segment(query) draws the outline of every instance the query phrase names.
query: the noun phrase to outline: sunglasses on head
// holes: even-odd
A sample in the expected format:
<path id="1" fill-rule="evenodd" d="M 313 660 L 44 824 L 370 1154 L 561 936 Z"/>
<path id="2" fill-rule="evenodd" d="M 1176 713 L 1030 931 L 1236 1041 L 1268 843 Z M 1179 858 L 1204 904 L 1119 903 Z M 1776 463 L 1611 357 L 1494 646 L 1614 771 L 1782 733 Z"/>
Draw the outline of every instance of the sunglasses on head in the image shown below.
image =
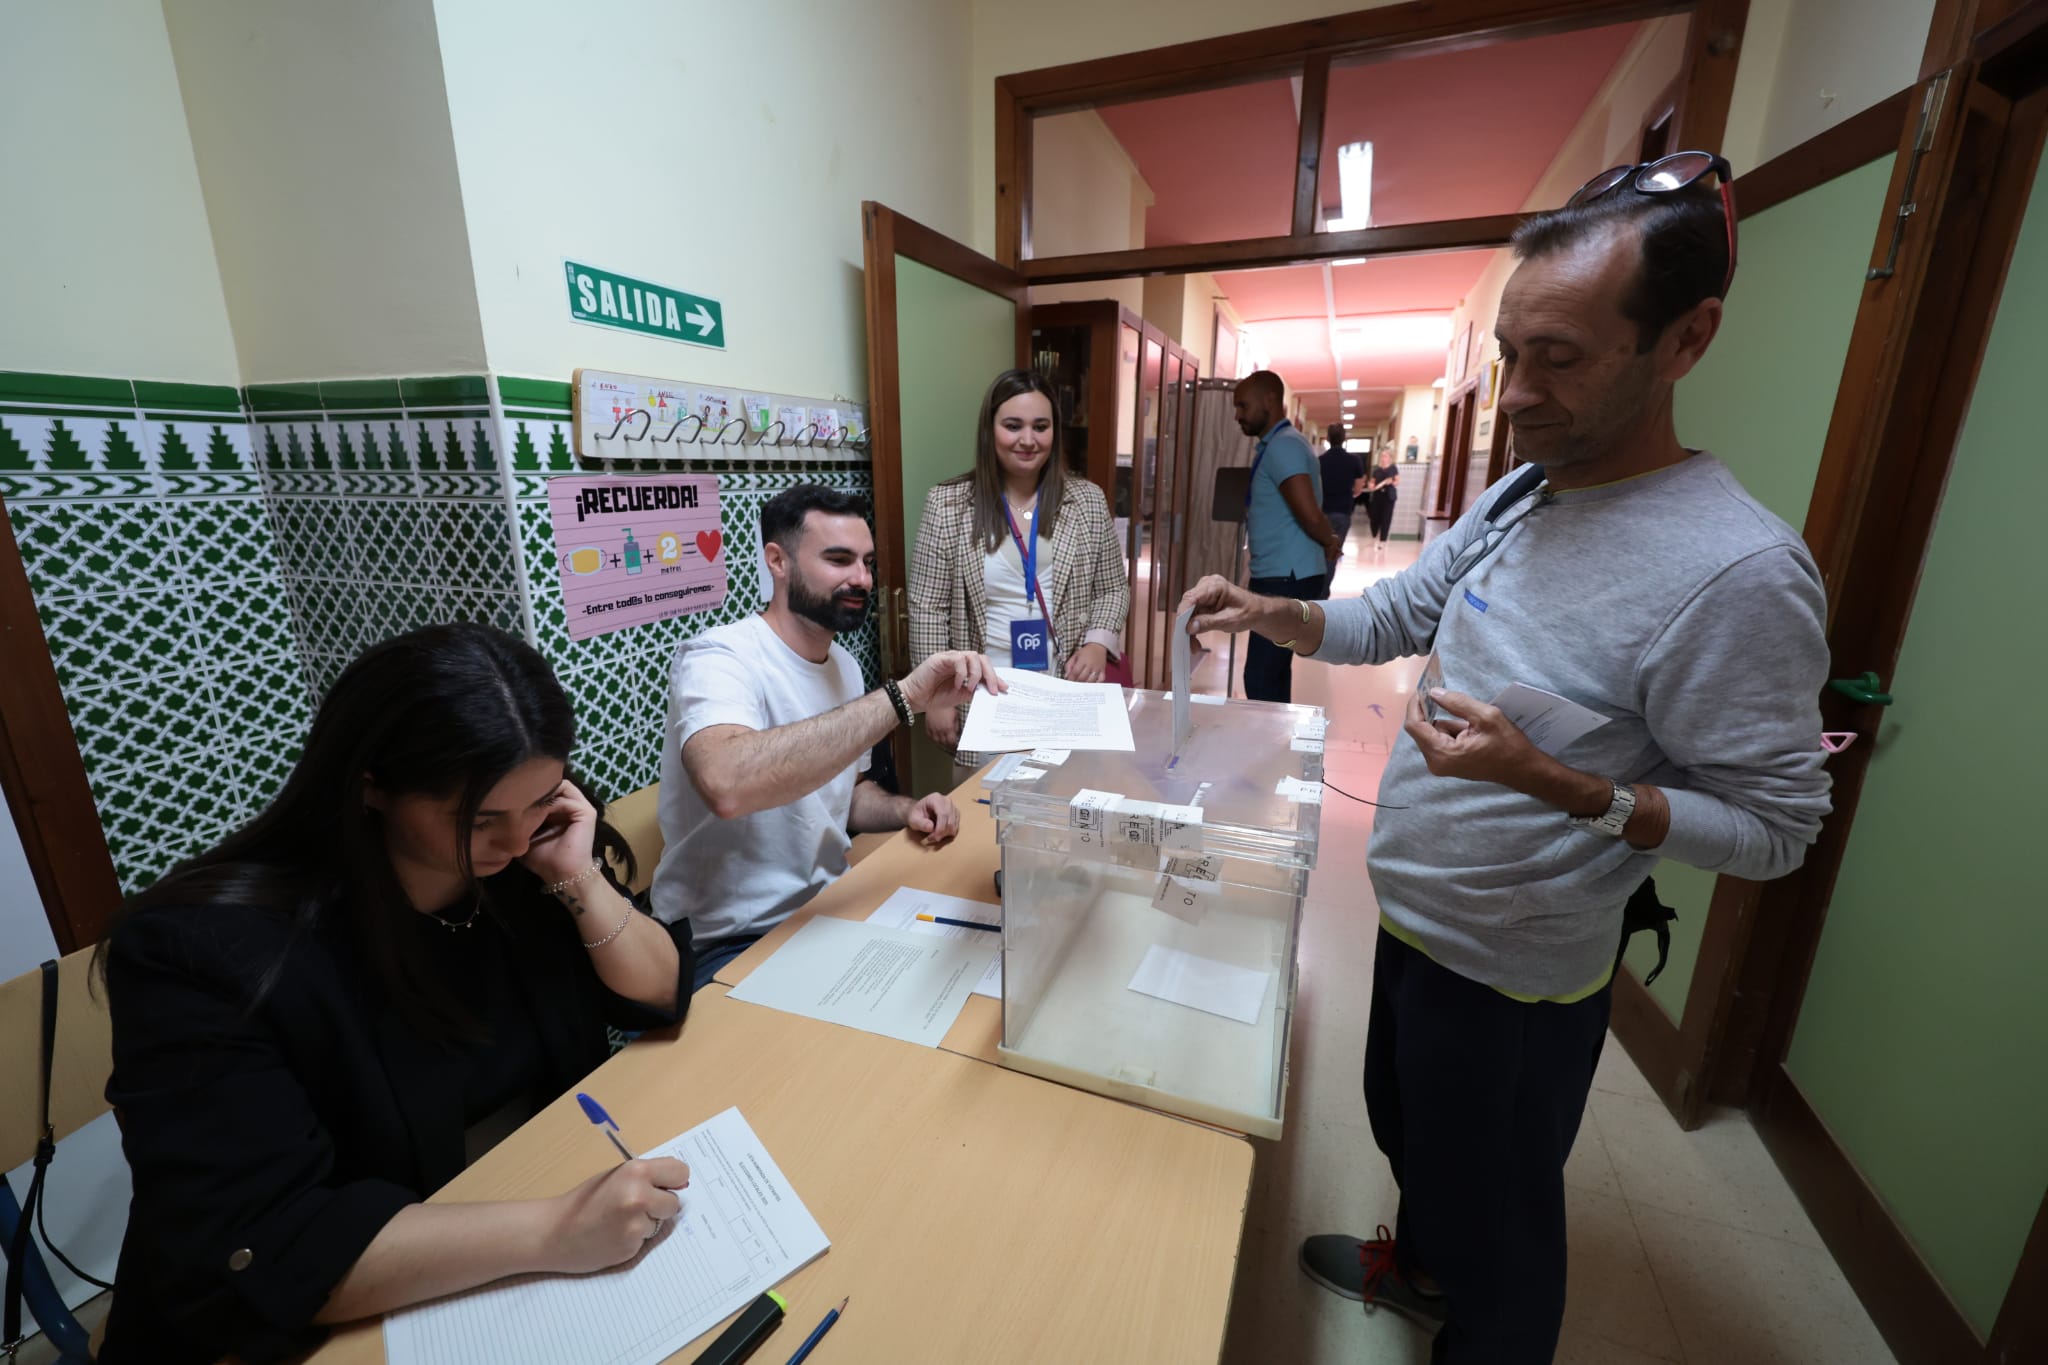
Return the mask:
<path id="1" fill-rule="evenodd" d="M 1671 193 L 1688 188 L 1710 173 L 1717 177 L 1727 236 L 1728 262 L 1723 294 L 1731 283 L 1736 263 L 1736 214 L 1732 183 L 1732 167 L 1723 157 L 1702 151 L 1681 151 L 1647 163 L 1612 167 L 1592 178 L 1568 199 L 1567 209 L 1594 202 L 1626 186 L 1633 192 L 1647 194 Z"/>

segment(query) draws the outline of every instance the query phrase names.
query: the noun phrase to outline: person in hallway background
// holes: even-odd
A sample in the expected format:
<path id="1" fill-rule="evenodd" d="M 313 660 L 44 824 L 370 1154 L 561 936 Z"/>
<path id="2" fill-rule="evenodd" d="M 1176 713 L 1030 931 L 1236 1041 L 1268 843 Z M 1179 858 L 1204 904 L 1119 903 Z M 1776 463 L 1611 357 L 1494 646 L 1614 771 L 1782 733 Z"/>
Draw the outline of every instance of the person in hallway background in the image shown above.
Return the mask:
<path id="1" fill-rule="evenodd" d="M 1245 434 L 1258 440 L 1249 480 L 1246 521 L 1250 552 L 1250 590 L 1256 594 L 1303 600 L 1327 598 L 1330 569 L 1343 545 L 1322 508 L 1320 471 L 1306 439 L 1284 416 L 1285 384 L 1274 371 L 1255 371 L 1236 385 L 1233 403 L 1236 420 Z M 1253 700 L 1291 702 L 1292 652 L 1255 633 L 1248 643 L 1243 675 L 1246 696 Z"/>
<path id="2" fill-rule="evenodd" d="M 980 407 L 972 470 L 929 489 L 913 551 L 908 586 L 911 655 L 914 666 L 944 650 L 980 652 L 1000 666 L 1036 669 L 1074 681 L 1103 682 L 1121 650 L 1130 601 L 1128 577 L 1104 495 L 1095 485 L 1067 473 L 1051 387 L 1044 377 L 1028 370 L 1009 370 L 995 378 Z M 933 740 L 954 750 L 965 710 L 938 707 L 927 712 L 926 725 Z M 956 751 L 956 774 L 961 780 L 987 756 Z"/>
<path id="3" fill-rule="evenodd" d="M 1399 479 L 1399 470 L 1389 454 L 1383 453 L 1381 460 L 1367 473 L 1367 510 L 1370 536 L 1374 543 L 1374 555 L 1383 554 L 1389 538 Z"/>
<path id="4" fill-rule="evenodd" d="M 959 810 L 942 793 L 915 799 L 890 793 L 864 777 L 875 744 L 919 711 L 964 704 L 978 686 L 1004 691 L 988 660 L 976 653 L 934 654 L 903 679 L 868 692 L 859 667 L 835 637 L 862 624 L 872 594 L 874 545 L 863 499 L 815 485 L 799 485 L 769 498 L 760 514 L 765 558 L 773 583 L 773 598 L 762 612 L 683 640 L 671 668 L 659 815 L 665 846 L 650 888 L 653 911 L 664 923 L 690 922 L 697 942 L 696 987 L 846 871 L 851 833 L 909 828 L 930 848 L 945 844 L 958 832 Z"/>
<path id="5" fill-rule="evenodd" d="M 1393 1236 L 1315 1235 L 1301 1247 L 1301 1265 L 1321 1285 L 1438 1327 L 1436 1365 L 1548 1363 L 1558 1341 L 1566 1289 L 1565 1169 L 1606 1032 L 1625 904 L 1661 858 L 1757 881 L 1797 868 L 1829 808 L 1817 698 L 1828 674 L 1824 589 L 1800 536 L 1748 494 L 1720 460 L 1679 444 L 1671 395 L 1714 340 L 1735 258 L 1728 164 L 1698 152 L 1598 176 L 1563 209 L 1527 220 L 1512 237 L 1519 264 L 1502 297 L 1496 329 L 1507 370 L 1501 406 L 1535 472 L 1517 470 L 1426 548 L 1415 567 L 1327 607 L 1255 596 L 1213 577 L 1187 594 L 1195 630 L 1247 628 L 1332 664 L 1377 663 L 1433 650 L 1443 685 L 1416 690 L 1379 794 L 1368 864 L 1380 911 L 1364 1068 L 1367 1114 L 1401 1192 Z M 1555 753 L 1543 750 L 1487 699 L 1515 682 L 1553 690 L 1605 720 Z M 1720 196 L 1697 183 L 1710 172 L 1723 179 Z"/>
<path id="6" fill-rule="evenodd" d="M 1364 475 L 1364 461 L 1346 448 L 1346 427 L 1332 423 L 1327 428 L 1328 448 L 1317 458 L 1321 476 L 1322 508 L 1338 540 L 1340 556 L 1347 539 L 1353 517 L 1358 480 Z"/>
<path id="7" fill-rule="evenodd" d="M 327 1324 L 363 1318 L 519 1273 L 590 1273 L 630 1260 L 676 1210 L 689 1170 L 674 1158 L 624 1162 L 556 1197 L 489 1203 L 422 1203 L 484 1150 L 607 1059 L 608 1031 L 671 1025 L 687 1010 L 692 954 L 686 925 L 669 928 L 632 908 L 598 855 L 632 856 L 566 771 L 576 729 L 568 700 L 540 655 L 524 642 L 477 624 L 422 628 L 371 648 L 345 670 L 323 700 L 295 768 L 271 806 L 212 850 L 182 863 L 129 903 L 99 948 L 112 1025 L 113 1065 L 108 1087 L 134 1184 L 104 1348 L 104 1365 L 276 1360 L 316 1346 Z"/>

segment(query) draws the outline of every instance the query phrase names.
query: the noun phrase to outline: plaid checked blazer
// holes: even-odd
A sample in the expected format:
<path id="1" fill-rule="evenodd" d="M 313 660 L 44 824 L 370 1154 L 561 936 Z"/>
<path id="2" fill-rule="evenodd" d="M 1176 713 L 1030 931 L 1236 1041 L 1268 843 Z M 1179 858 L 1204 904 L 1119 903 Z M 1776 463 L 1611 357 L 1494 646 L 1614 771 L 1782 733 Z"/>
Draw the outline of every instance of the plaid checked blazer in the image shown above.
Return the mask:
<path id="1" fill-rule="evenodd" d="M 1100 643 L 1114 656 L 1121 654 L 1130 597 L 1125 564 L 1102 491 L 1082 478 L 1069 477 L 1049 545 L 1049 562 L 1041 568 L 1040 585 L 1053 618 L 1053 676 L 1060 676 L 1070 654 L 1086 643 Z M 935 653 L 953 650 L 982 651 L 985 641 L 987 602 L 983 568 L 986 550 L 974 540 L 972 483 L 965 478 L 938 484 L 927 493 L 922 520 L 913 550 L 908 587 L 910 650 L 913 669 Z M 980 763 L 981 757 L 962 751 L 955 761 Z"/>

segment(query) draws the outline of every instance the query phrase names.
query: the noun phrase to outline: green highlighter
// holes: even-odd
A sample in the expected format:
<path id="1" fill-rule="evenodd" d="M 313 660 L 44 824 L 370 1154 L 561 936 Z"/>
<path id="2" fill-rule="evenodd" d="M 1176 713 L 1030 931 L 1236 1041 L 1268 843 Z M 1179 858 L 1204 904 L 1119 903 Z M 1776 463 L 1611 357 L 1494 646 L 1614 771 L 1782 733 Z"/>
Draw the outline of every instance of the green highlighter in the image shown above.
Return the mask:
<path id="1" fill-rule="evenodd" d="M 769 1290 L 747 1307 L 734 1321 L 695 1361 L 693 1365 L 737 1365 L 751 1357 L 760 1345 L 783 1321 L 786 1311 L 786 1302 L 778 1292 Z"/>

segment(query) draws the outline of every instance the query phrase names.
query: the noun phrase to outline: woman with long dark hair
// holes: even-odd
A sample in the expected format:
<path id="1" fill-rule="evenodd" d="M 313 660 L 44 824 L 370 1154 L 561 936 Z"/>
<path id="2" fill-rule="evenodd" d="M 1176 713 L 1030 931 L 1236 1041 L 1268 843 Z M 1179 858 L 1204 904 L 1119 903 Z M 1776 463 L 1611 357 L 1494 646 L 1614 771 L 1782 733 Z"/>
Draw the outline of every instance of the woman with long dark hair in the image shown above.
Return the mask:
<path id="1" fill-rule="evenodd" d="M 687 1007 L 692 960 L 686 922 L 669 928 L 633 908 L 612 881 L 603 854 L 631 855 L 567 772 L 575 731 L 570 705 L 543 659 L 524 642 L 479 625 L 424 628 L 369 649 L 344 672 L 322 703 L 295 769 L 273 804 L 217 847 L 180 865 L 131 901 L 101 946 L 115 1045 L 108 1097 L 117 1112 L 135 1189 L 102 1362 L 270 1361 L 315 1345 L 325 1324 L 365 1317 L 523 1272 L 588 1272 L 629 1260 L 678 1208 L 688 1169 L 672 1158 L 625 1162 L 554 1198 L 441 1205 L 421 1203 L 487 1146 L 606 1059 L 609 1025 L 636 1030 L 675 1022 Z"/>
<path id="2" fill-rule="evenodd" d="M 983 653 L 1000 666 L 1041 669 L 1056 677 L 1087 682 L 1103 682 L 1112 658 L 1120 655 L 1130 600 L 1125 566 L 1103 493 L 1065 469 L 1052 387 L 1033 370 L 1011 370 L 997 376 L 981 404 L 972 469 L 929 490 L 912 557 L 908 586 L 912 665 L 948 649 Z M 951 750 L 957 744 L 965 708 L 937 708 L 926 715 L 930 735 Z M 983 756 L 961 751 L 955 764 L 978 767 Z"/>

